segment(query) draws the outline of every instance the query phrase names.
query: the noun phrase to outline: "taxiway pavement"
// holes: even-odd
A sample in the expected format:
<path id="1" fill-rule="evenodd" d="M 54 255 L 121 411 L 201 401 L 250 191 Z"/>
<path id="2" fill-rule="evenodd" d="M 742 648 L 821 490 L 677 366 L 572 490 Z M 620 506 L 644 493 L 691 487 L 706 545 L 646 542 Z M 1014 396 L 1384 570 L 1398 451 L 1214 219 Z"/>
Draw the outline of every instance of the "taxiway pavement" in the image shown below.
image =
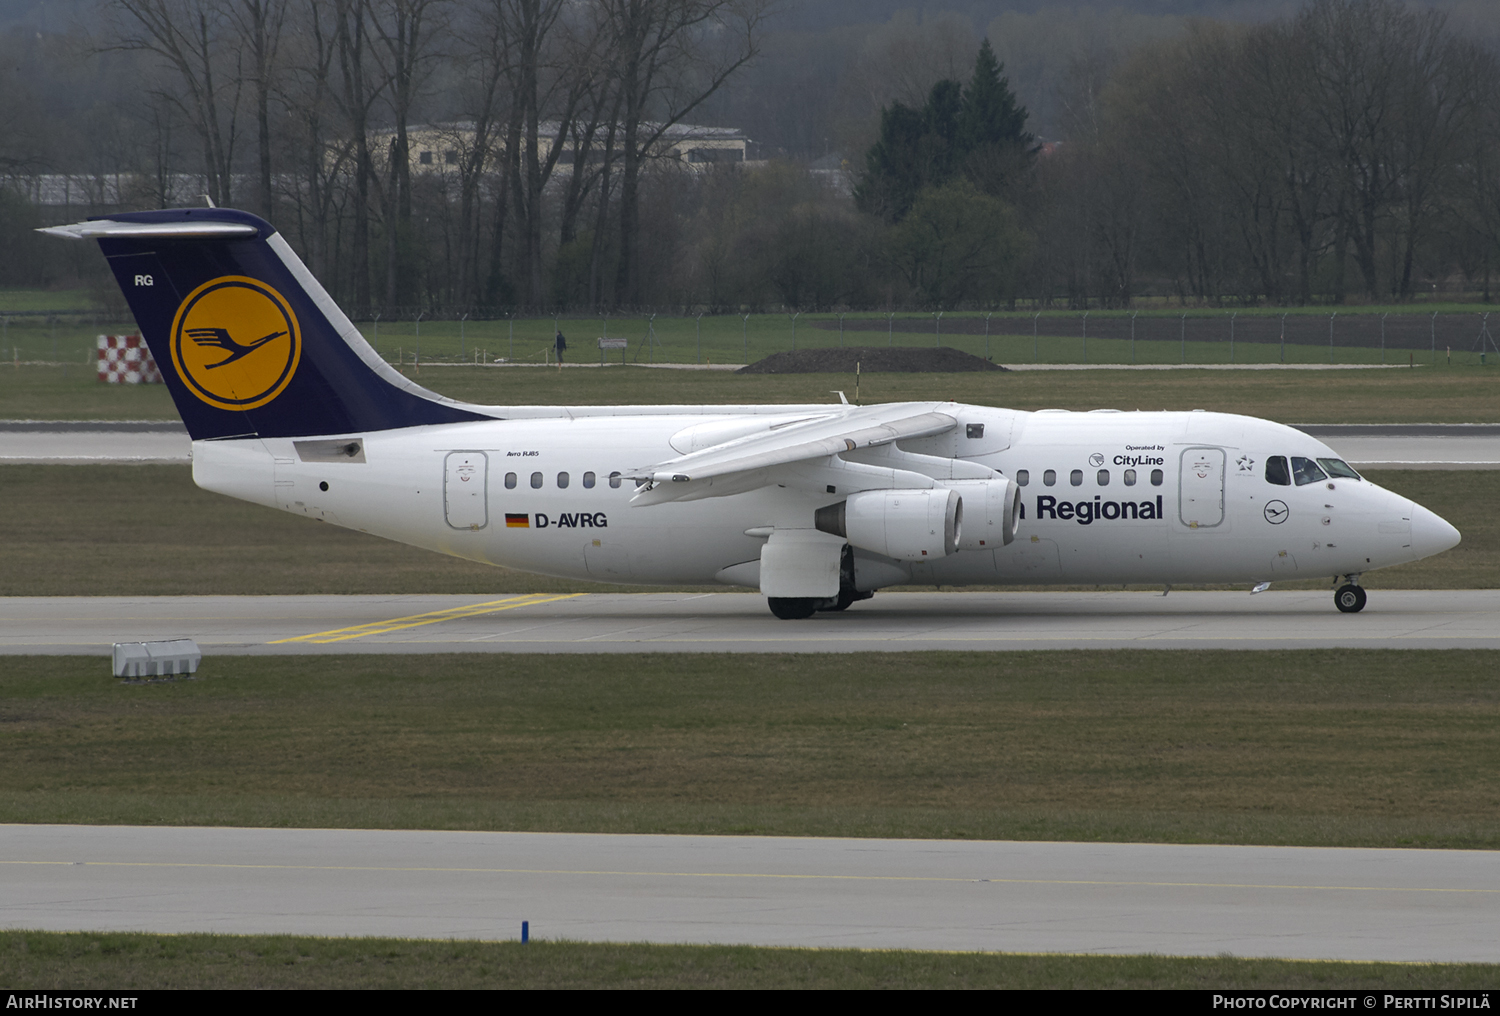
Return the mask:
<path id="1" fill-rule="evenodd" d="M 1483 851 L 525 833 L 0 825 L 0 926 L 25 929 L 490 939 L 517 938 L 524 919 L 535 937 L 583 940 L 1078 953 L 1266 956 L 1312 959 L 1495 962 L 1500 934 L 1500 853 Z"/>
<path id="2" fill-rule="evenodd" d="M 1421 649 L 1500 649 L 1500 590 L 1419 591 L 1374 589 L 1362 614 L 1341 614 L 1333 607 L 1331 591 L 1270 591 L 1262 593 L 1201 591 L 1145 592 L 884 592 L 841 613 L 822 613 L 803 621 L 779 621 L 770 615 L 761 596 L 750 593 L 686 593 L 478 596 L 443 595 L 96 597 L 0 597 L 0 654 L 108 654 L 114 642 L 193 637 L 206 654 L 430 653 L 441 652 L 614 653 L 667 652 L 809 652 L 1060 649 L 1064 648 L 1243 649 L 1320 648 Z"/>

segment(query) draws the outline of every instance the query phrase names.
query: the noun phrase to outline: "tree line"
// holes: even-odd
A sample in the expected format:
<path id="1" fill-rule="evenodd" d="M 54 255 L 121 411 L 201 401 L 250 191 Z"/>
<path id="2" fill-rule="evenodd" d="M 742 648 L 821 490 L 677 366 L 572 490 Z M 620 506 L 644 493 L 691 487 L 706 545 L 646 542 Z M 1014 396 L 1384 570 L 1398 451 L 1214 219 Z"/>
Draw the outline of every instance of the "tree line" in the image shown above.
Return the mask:
<path id="1" fill-rule="evenodd" d="M 1112 67 L 1098 61 L 1080 66 L 1065 103 L 1070 141 L 1039 179 L 1035 285 L 1065 292 L 1071 302 L 1124 306 L 1147 284 L 1183 299 L 1301 304 L 1350 298 L 1410 300 L 1423 290 L 1457 276 L 1488 296 L 1500 225 L 1500 75 L 1494 51 L 1455 30 L 1442 13 L 1385 0 L 1311 0 L 1292 16 L 1248 27 L 1196 22 L 1176 39 L 1143 47 Z"/>
<path id="2" fill-rule="evenodd" d="M 553 260 L 584 261 L 588 303 L 638 305 L 646 300 L 643 246 L 652 233 L 640 224 L 646 181 L 667 132 L 684 121 L 758 52 L 767 0 L 356 0 L 107 0 L 88 46 L 93 57 L 128 54 L 135 139 L 89 168 L 100 174 L 130 173 L 135 190 L 121 203 L 157 207 L 181 201 L 180 174 L 201 178 L 207 200 L 252 210 L 277 223 L 329 287 L 361 309 L 433 303 L 543 306 L 555 302 L 547 284 Z M 412 131 L 442 139 L 445 173 L 413 172 Z"/>
<path id="3" fill-rule="evenodd" d="M 128 79 L 133 89 L 72 111 L 77 142 L 62 152 L 20 77 L 0 83 L 0 171 L 18 184 L 0 192 L 0 226 L 9 236 L 41 214 L 18 197 L 40 172 L 126 173 L 131 208 L 182 203 L 185 175 L 217 203 L 245 207 L 273 220 L 338 298 L 357 311 L 691 307 L 709 310 L 1045 306 L 1126 307 L 1145 298 L 1206 305 L 1411 300 L 1439 285 L 1488 290 L 1500 232 L 1500 81 L 1494 51 L 1438 14 L 1390 0 L 1308 0 L 1296 13 L 1257 23 L 1150 23 L 1119 46 L 1080 41 L 1043 96 L 1048 137 L 1040 138 L 997 53 L 1017 58 L 1017 43 L 994 34 L 1025 23 L 997 17 L 983 41 L 961 19 L 902 15 L 864 37 L 865 56 L 840 68 L 832 92 L 872 96 L 874 106 L 846 105 L 842 126 L 819 120 L 846 151 L 819 159 L 807 148 L 748 165 L 686 165 L 663 154 L 675 124 L 724 121 L 756 95 L 773 96 L 790 123 L 800 104 L 794 90 L 761 89 L 768 67 L 789 68 L 787 36 L 775 37 L 766 0 L 110 0 L 74 59 L 95 88 Z M 30 281 L 68 266 L 17 241 L 0 260 L 0 281 Z M 425 148 L 439 136 L 441 172 L 413 160 L 414 135 Z M 772 37 L 781 55 L 757 63 Z"/>

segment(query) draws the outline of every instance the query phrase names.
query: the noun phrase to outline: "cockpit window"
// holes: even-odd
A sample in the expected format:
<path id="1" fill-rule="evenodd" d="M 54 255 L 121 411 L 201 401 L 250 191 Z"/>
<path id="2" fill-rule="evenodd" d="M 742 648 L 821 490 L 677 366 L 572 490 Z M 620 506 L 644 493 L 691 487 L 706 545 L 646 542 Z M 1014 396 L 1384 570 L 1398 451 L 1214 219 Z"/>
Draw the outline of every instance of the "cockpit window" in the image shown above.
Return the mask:
<path id="1" fill-rule="evenodd" d="M 1292 456 L 1291 460 L 1295 484 L 1300 486 L 1327 479 L 1326 473 L 1312 460 L 1304 457 Z"/>
<path id="2" fill-rule="evenodd" d="M 1316 461 L 1331 477 L 1340 478 L 1361 479 L 1358 473 L 1344 461 L 1334 458 L 1320 458 Z"/>
<path id="3" fill-rule="evenodd" d="M 1286 486 L 1292 483 L 1288 462 L 1285 456 L 1271 456 L 1266 459 L 1265 470 L 1265 479 L 1269 484 Z"/>

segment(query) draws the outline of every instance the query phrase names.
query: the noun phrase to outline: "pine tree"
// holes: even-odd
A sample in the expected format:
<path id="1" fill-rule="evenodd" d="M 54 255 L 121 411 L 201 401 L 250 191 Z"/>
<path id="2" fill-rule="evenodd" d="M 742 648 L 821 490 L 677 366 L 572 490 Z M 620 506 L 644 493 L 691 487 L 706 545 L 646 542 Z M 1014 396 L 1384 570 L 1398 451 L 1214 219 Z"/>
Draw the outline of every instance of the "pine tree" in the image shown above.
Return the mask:
<path id="1" fill-rule="evenodd" d="M 987 195 L 1006 197 L 1014 180 L 1030 165 L 1036 138 L 1024 129 L 1028 114 L 1018 103 L 1002 73 L 1003 68 L 986 39 L 976 59 L 974 74 L 968 86 L 946 78 L 935 83 L 921 111 L 896 102 L 882 111 L 880 138 L 866 154 L 866 169 L 853 195 L 860 210 L 899 223 L 925 189 L 942 187 L 962 176 Z"/>
<path id="2" fill-rule="evenodd" d="M 960 145 L 966 154 L 989 145 L 999 145 L 1025 150 L 1033 146 L 1036 138 L 1024 129 L 1029 113 L 1019 105 L 987 38 L 982 44 L 976 60 L 973 76 L 963 94 L 960 127 Z"/>

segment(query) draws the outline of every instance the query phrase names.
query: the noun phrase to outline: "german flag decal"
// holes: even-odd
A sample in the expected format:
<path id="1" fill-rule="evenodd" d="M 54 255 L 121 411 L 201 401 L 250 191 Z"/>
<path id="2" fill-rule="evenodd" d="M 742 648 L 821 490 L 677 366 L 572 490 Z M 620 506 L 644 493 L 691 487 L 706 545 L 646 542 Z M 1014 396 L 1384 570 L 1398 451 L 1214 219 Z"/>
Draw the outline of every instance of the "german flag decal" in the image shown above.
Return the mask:
<path id="1" fill-rule="evenodd" d="M 506 513 L 505 518 L 506 528 L 530 528 L 529 515 L 525 513 Z"/>

